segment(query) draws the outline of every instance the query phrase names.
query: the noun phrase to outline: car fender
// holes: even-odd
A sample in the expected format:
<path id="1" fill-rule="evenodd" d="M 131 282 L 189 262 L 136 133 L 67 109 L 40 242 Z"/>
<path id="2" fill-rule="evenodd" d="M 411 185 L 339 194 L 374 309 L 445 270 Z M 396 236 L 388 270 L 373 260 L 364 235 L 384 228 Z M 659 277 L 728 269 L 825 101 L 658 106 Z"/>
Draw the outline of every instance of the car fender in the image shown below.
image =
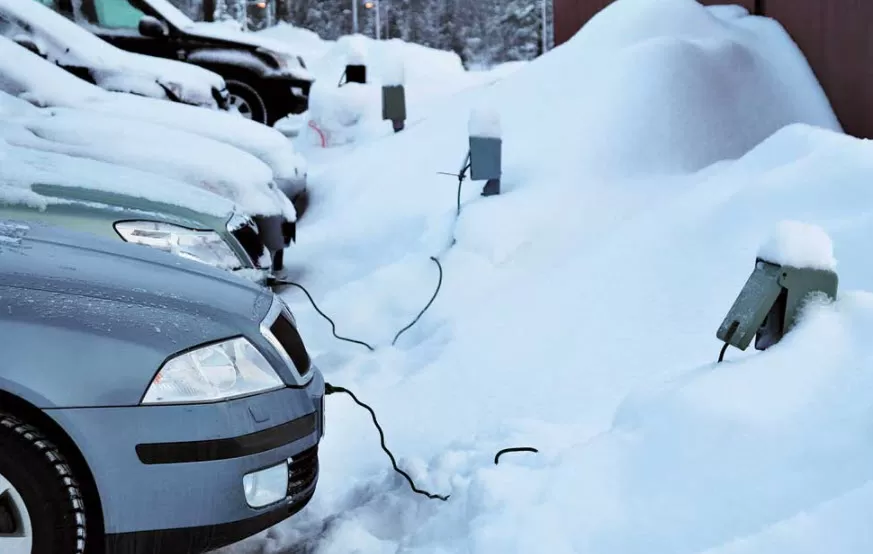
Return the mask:
<path id="1" fill-rule="evenodd" d="M 265 61 L 258 57 L 255 53 L 236 49 L 216 49 L 210 48 L 193 51 L 186 56 L 185 62 L 199 65 L 216 72 L 223 73 L 215 68 L 224 68 L 240 73 L 247 71 L 252 73 L 254 77 L 261 78 L 272 71 Z"/>

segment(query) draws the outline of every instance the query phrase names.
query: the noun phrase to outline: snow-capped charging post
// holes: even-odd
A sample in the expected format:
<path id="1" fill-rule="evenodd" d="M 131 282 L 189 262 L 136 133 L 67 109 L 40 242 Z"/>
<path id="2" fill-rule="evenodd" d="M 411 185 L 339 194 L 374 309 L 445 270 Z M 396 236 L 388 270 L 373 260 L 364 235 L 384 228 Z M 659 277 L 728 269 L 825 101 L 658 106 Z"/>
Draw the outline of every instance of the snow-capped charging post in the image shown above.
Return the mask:
<path id="1" fill-rule="evenodd" d="M 345 78 L 345 83 L 353 83 L 366 84 L 367 80 L 367 73 L 366 62 L 367 54 L 365 44 L 360 40 L 354 40 L 359 37 L 352 37 L 347 44 Z"/>
<path id="2" fill-rule="evenodd" d="M 405 68 L 401 60 L 395 59 L 386 65 L 383 75 L 382 98 L 382 119 L 392 121 L 394 132 L 396 133 L 404 129 L 407 116 L 405 90 L 404 84 L 405 78 Z"/>
<path id="3" fill-rule="evenodd" d="M 765 350 L 780 341 L 792 327 L 803 304 L 811 295 L 818 294 L 834 300 L 837 294 L 838 278 L 831 240 L 824 230 L 816 226 L 794 221 L 783 221 L 769 240 L 760 248 L 753 271 L 717 332 L 717 336 L 725 345 L 719 358 L 720 362 L 728 344 L 745 351 L 754 336 L 756 350 Z"/>
<path id="4" fill-rule="evenodd" d="M 498 111 L 489 107 L 478 107 L 471 112 L 469 122 L 469 160 L 472 180 L 482 180 L 486 181 L 482 194 L 484 196 L 496 195 L 500 193 L 502 146 L 502 135 L 500 115 Z"/>

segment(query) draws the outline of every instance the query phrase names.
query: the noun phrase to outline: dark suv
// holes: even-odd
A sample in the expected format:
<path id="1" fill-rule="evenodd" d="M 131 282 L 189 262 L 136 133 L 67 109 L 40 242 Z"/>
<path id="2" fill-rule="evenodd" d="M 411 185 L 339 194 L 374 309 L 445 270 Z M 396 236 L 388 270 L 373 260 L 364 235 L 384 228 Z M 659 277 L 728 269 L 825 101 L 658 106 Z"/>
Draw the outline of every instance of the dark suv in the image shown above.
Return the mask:
<path id="1" fill-rule="evenodd" d="M 224 77 L 230 97 L 231 108 L 248 118 L 270 125 L 290 114 L 298 114 L 307 110 L 310 90 L 314 79 L 306 68 L 304 60 L 281 42 L 227 28 L 220 24 L 195 22 L 166 0 L 33 0 L 48 6 L 118 47 L 132 52 L 184 61 L 206 68 Z"/>

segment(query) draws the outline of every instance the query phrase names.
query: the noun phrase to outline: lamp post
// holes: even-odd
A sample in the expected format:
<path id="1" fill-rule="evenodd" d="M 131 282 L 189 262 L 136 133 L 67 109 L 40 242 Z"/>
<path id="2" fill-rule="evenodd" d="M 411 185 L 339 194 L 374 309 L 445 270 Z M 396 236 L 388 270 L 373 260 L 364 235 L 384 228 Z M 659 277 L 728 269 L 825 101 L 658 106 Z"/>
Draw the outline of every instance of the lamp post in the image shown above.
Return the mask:
<path id="1" fill-rule="evenodd" d="M 352 7 L 353 29 L 353 34 L 358 34 L 358 0 L 352 0 Z"/>
<path id="2" fill-rule="evenodd" d="M 375 9 L 375 36 L 376 40 L 381 40 L 381 19 L 380 0 L 369 0 L 363 5 L 368 9 Z"/>

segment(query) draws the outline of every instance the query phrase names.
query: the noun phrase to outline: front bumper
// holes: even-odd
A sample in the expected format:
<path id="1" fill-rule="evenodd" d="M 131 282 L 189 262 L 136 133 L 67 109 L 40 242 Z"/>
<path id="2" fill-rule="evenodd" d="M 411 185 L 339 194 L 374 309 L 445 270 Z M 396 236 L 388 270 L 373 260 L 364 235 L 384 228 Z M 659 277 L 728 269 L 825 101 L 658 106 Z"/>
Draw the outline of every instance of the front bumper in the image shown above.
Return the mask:
<path id="1" fill-rule="evenodd" d="M 46 410 L 78 444 L 94 476 L 102 505 L 108 553 L 199 553 L 241 540 L 285 519 L 302 509 L 313 495 L 318 478 L 317 449 L 323 430 L 324 380 L 315 369 L 313 377 L 305 389 L 285 389 L 226 402 L 203 405 L 151 406 L 115 408 L 89 408 Z M 286 499 L 259 509 L 249 507 L 242 480 L 246 474 L 290 461 L 290 478 Z"/>

